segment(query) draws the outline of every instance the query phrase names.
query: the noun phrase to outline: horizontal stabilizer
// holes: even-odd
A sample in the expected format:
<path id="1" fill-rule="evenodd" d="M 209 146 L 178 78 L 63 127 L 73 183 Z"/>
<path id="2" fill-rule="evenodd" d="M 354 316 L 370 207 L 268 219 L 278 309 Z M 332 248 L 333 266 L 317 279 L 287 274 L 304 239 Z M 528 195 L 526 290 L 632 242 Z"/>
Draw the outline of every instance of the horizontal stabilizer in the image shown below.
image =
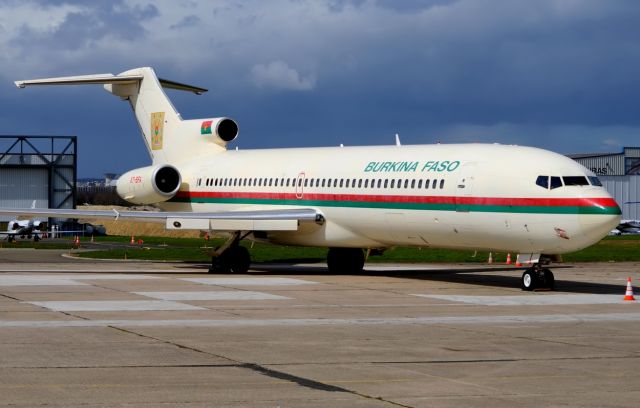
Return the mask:
<path id="1" fill-rule="evenodd" d="M 62 85 L 85 84 L 112 84 L 116 83 L 121 84 L 125 84 L 134 83 L 143 79 L 143 75 L 135 75 L 117 76 L 110 74 L 101 74 L 77 76 L 59 77 L 39 79 L 29 80 L 15 81 L 16 86 L 19 88 L 25 88 L 26 86 L 39 85 Z"/>
<path id="2" fill-rule="evenodd" d="M 114 75 L 110 73 L 101 74 L 74 76 L 46 78 L 42 79 L 26 80 L 14 81 L 15 85 L 19 88 L 24 88 L 28 86 L 39 85 L 62 85 L 95 84 L 132 84 L 142 80 L 145 75 Z M 208 91 L 207 89 L 160 78 L 158 78 L 159 83 L 165 88 L 192 92 L 199 95 Z"/>

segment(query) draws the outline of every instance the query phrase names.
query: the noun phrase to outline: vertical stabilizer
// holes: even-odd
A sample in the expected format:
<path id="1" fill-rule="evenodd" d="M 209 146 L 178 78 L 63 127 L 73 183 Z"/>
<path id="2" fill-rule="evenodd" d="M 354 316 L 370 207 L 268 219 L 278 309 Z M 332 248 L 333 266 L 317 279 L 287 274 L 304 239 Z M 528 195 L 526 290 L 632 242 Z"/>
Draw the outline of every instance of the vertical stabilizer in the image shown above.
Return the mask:
<path id="1" fill-rule="evenodd" d="M 238 128 L 233 120 L 226 118 L 212 118 L 193 120 L 183 120 L 165 93 L 162 87 L 193 92 L 199 94 L 207 91 L 206 89 L 158 78 L 151 67 L 143 67 L 126 71 L 117 75 L 103 74 L 16 81 L 16 85 L 21 88 L 35 85 L 103 84 L 106 90 L 124 100 L 129 101 L 141 130 L 145 144 L 154 164 L 177 163 L 189 160 L 201 155 L 226 150 L 226 144 L 237 136 Z"/>

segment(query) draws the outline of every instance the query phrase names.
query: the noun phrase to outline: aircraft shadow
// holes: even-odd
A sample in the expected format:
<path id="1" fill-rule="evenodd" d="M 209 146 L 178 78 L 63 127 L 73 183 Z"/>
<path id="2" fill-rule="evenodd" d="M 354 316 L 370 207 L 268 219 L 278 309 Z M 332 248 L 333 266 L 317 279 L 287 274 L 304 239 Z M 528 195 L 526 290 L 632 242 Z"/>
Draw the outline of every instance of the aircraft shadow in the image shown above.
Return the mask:
<path id="1" fill-rule="evenodd" d="M 400 266 L 396 269 L 391 269 L 383 264 L 367 264 L 363 272 L 351 276 L 379 276 L 452 283 L 457 283 L 489 287 L 519 288 L 524 268 L 508 267 L 488 267 L 464 268 L 446 267 L 444 264 L 442 269 L 435 269 L 404 268 Z M 562 280 L 562 269 L 568 269 L 573 267 L 569 265 L 556 265 L 551 268 L 555 271 L 556 279 L 555 292 L 582 294 L 617 294 L 624 295 L 625 286 L 623 282 L 619 285 L 568 280 Z M 265 275 L 331 275 L 325 265 L 262 264 L 252 264 L 251 271 L 256 274 Z M 385 270 L 377 270 L 381 267 L 385 267 Z"/>

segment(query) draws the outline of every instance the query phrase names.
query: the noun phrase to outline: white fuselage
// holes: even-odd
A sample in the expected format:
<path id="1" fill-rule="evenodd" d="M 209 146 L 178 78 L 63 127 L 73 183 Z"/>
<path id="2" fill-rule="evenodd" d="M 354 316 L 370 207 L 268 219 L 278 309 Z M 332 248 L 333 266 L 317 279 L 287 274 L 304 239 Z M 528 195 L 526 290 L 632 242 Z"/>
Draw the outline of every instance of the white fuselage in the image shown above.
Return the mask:
<path id="1" fill-rule="evenodd" d="M 322 224 L 302 223 L 298 231 L 269 232 L 265 237 L 273 242 L 295 245 L 341 247 L 380 248 L 398 245 L 496 250 L 530 253 L 559 254 L 578 250 L 597 242 L 619 223 L 620 213 L 618 206 L 590 171 L 565 156 L 536 148 L 485 144 L 439 144 L 432 145 L 280 149 L 215 151 L 191 162 L 173 163 L 182 173 L 183 183 L 175 198 L 159 205 L 165 210 L 202 212 L 294 208 L 313 208 L 322 213 L 326 221 Z M 551 183 L 551 176 L 555 183 L 565 177 L 565 182 L 553 189 L 535 183 L 541 179 Z"/>

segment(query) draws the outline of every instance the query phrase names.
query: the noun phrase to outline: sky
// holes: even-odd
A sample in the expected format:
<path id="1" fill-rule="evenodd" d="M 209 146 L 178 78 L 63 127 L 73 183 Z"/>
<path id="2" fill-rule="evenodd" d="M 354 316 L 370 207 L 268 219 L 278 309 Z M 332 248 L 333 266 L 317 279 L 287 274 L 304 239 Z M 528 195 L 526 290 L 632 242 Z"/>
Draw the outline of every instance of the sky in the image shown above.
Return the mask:
<path id="1" fill-rule="evenodd" d="M 320 146 L 393 144 L 397 132 L 403 144 L 482 142 L 536 146 L 561 153 L 620 152 L 623 146 L 640 146 L 640 1 L 632 0 L 226 0 L 95 0 L 0 0 L 0 135 L 78 135 L 78 177 L 101 177 L 104 172 L 120 173 L 151 163 L 129 105 L 106 93 L 100 86 L 15 88 L 14 80 L 125 71 L 140 66 L 152 66 L 161 77 L 210 89 L 201 96 L 169 89 L 167 93 L 184 119 L 229 116 L 238 122 L 241 134 L 229 147 L 239 149 Z"/>

